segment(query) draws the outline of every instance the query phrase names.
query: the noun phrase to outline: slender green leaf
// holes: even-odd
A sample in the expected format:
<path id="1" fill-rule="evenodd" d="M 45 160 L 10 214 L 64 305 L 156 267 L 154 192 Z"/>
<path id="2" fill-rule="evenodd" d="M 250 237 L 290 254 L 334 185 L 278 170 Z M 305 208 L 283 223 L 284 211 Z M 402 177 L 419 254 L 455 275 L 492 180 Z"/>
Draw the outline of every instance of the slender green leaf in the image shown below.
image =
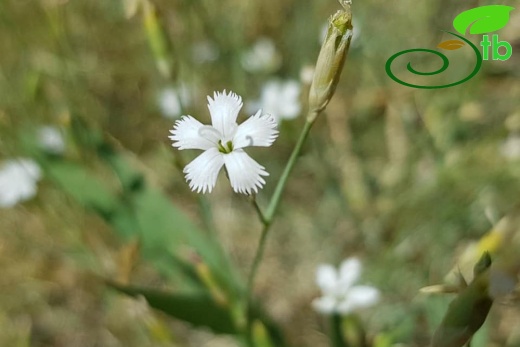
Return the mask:
<path id="1" fill-rule="evenodd" d="M 493 301 L 489 293 L 489 268 L 491 265 L 491 259 L 487 251 L 475 266 L 474 271 L 475 277 L 468 287 L 464 288 L 450 304 L 444 317 L 432 338 L 431 347 L 463 347 L 483 325 L 490 311 Z"/>
<path id="2" fill-rule="evenodd" d="M 112 220 L 120 227 L 138 230 L 145 255 L 154 256 L 159 253 L 168 253 L 175 258 L 186 254 L 191 251 L 199 255 L 211 269 L 213 275 L 219 279 L 219 283 L 236 294 L 238 290 L 238 284 L 232 273 L 232 268 L 218 243 L 213 237 L 199 229 L 181 210 L 177 208 L 167 196 L 160 191 L 146 185 L 143 175 L 136 170 L 122 152 L 116 151 L 107 143 L 98 146 L 98 152 L 101 157 L 108 162 L 119 179 L 123 188 L 124 204 L 118 211 L 118 215 Z"/>
<path id="3" fill-rule="evenodd" d="M 237 333 L 230 311 L 226 308 L 216 304 L 209 294 L 203 292 L 197 293 L 172 293 L 144 288 L 120 285 L 113 282 L 108 282 L 108 285 L 125 294 L 136 297 L 141 296 L 145 297 L 150 306 L 159 310 L 173 317 L 190 323 L 197 327 L 205 326 L 217 333 L 228 334 L 233 334 Z"/>
<path id="4" fill-rule="evenodd" d="M 96 177 L 89 171 L 81 166 L 73 163 L 56 160 L 49 162 L 46 166 L 46 171 L 48 176 L 54 181 L 66 192 L 81 204 L 85 206 L 93 209 L 105 216 L 110 215 L 116 207 L 118 203 L 117 199 L 114 193 L 109 187 Z"/>
<path id="5" fill-rule="evenodd" d="M 140 189 L 144 184 L 144 179 L 143 175 L 134 169 L 130 164 L 125 156 L 116 152 L 108 145 L 108 144 L 104 143 L 98 147 L 98 154 L 109 163 L 112 168 L 119 179 L 122 187 L 125 192 L 130 191 L 135 191 Z"/>
<path id="6" fill-rule="evenodd" d="M 237 284 L 234 278 L 231 267 L 220 247 L 212 238 L 202 232 L 186 215 L 173 205 L 165 195 L 151 188 L 145 188 L 140 191 L 132 194 L 132 206 L 137 225 L 141 231 L 141 237 L 144 249 L 155 252 L 160 249 L 167 250 L 172 254 L 177 255 L 192 251 L 196 252 L 210 268 L 213 274 L 218 278 L 221 285 L 226 285 L 228 290 L 237 290 Z"/>
<path id="7" fill-rule="evenodd" d="M 259 321 L 258 320 L 253 323 L 252 331 L 253 333 L 253 340 L 256 347 L 274 347 L 276 346 L 273 342 L 269 333 L 265 326 Z"/>
<path id="8" fill-rule="evenodd" d="M 230 334 L 238 334 L 239 332 L 234 322 L 232 308 L 217 304 L 210 294 L 206 292 L 189 292 L 175 293 L 140 287 L 123 285 L 107 280 L 106 284 L 122 293 L 135 297 L 142 296 L 146 298 L 151 307 L 155 308 L 173 317 L 190 323 L 196 326 L 205 326 L 211 328 L 215 333 Z M 263 341 L 264 345 L 268 342 L 274 346 L 281 347 L 287 346 L 279 328 L 265 313 L 261 308 L 255 305 L 251 313 L 253 316 L 252 321 L 256 322 L 257 334 L 254 338 L 256 342 Z M 258 326 L 262 327 L 261 332 L 258 331 Z"/>

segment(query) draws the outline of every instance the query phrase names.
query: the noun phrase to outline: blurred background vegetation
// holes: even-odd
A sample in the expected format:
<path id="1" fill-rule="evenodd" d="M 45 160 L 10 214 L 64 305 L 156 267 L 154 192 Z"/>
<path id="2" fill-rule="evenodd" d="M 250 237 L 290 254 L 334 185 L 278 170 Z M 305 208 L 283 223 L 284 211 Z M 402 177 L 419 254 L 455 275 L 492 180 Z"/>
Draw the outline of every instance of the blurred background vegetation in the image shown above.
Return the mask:
<path id="1" fill-rule="evenodd" d="M 214 276 L 229 277 L 225 283 L 245 282 L 261 228 L 246 197 L 232 193 L 223 173 L 214 192 L 201 198 L 190 190 L 179 167 L 196 155 L 173 150 L 167 137 L 174 121 L 160 109 L 163 90 L 185 88 L 189 97 L 181 98 L 182 114 L 191 114 L 205 124 L 209 121 L 205 97 L 226 88 L 240 94 L 246 103 L 258 99 L 264 84 L 271 79 L 300 80 L 303 110 L 308 86 L 303 72 L 315 63 L 325 20 L 338 9 L 337 1 L 156 0 L 146 10 L 138 0 L 3 0 L 0 4 L 0 159 L 31 157 L 38 161 L 44 173 L 35 198 L 11 208 L 0 209 L 0 346 L 238 346 L 235 340 L 180 322 L 150 309 L 142 300 L 126 297 L 105 286 L 100 278 L 175 291 L 200 286 L 196 269 L 204 260 L 210 268 L 234 268 Z M 385 336 L 389 346 L 425 346 L 447 307 L 451 296 L 426 297 L 418 292 L 421 287 L 441 282 L 461 251 L 519 203 L 520 181 L 520 12 L 514 10 L 509 25 L 498 34 L 513 45 L 513 56 L 506 62 L 486 60 L 476 78 L 456 87 L 437 90 L 416 90 L 396 84 L 384 73 L 385 60 L 400 50 L 419 47 L 432 48 L 445 36 L 440 30 L 451 30 L 453 17 L 464 10 L 484 4 L 515 4 L 507 1 L 437 1 L 433 2 L 364 0 L 353 2 L 355 36 L 336 94 L 316 126 L 289 183 L 259 273 L 254 293 L 272 318 L 282 329 L 289 346 L 326 346 L 325 321 L 309 305 L 319 293 L 314 281 L 316 265 L 324 262 L 337 263 L 347 256 L 359 256 L 365 265 L 363 281 L 381 289 L 382 303 L 361 313 L 369 337 Z M 304 121 L 302 117 L 280 123 L 280 139 L 269 149 L 251 150 L 271 174 L 257 200 L 263 206 L 274 187 Z M 473 346 L 520 346 L 518 305 L 502 304 L 495 306 Z M 65 139 L 65 152 L 60 155 L 46 153 L 36 143 L 38 129 L 47 124 L 59 128 Z M 258 40 L 268 40 L 275 49 L 274 58 L 259 68 L 252 67 L 247 55 Z M 462 58 L 453 62 L 455 71 L 468 71 L 473 68 Z M 153 12 L 163 29 L 153 28 Z"/>

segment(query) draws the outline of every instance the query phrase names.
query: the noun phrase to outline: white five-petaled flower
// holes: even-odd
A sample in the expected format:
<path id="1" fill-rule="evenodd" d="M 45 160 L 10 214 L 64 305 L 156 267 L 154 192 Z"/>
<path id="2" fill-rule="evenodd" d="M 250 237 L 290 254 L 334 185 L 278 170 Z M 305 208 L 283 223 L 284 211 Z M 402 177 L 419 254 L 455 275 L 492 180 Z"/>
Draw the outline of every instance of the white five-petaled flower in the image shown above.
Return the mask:
<path id="1" fill-rule="evenodd" d="M 359 285 L 354 285 L 360 277 L 362 266 L 360 261 L 356 258 L 348 258 L 342 262 L 338 270 L 331 265 L 323 264 L 318 267 L 317 272 L 316 281 L 322 292 L 323 296 L 314 300 L 312 304 L 317 311 L 323 314 L 340 314 L 345 315 L 357 309 L 375 305 L 379 300 L 380 294 L 378 289 L 371 286 Z"/>
<path id="2" fill-rule="evenodd" d="M 520 134 L 516 133 L 511 133 L 508 137 L 502 144 L 500 148 L 500 151 L 502 155 L 503 156 L 507 159 L 512 161 L 520 159 Z"/>
<path id="3" fill-rule="evenodd" d="M 268 38 L 259 38 L 250 49 L 242 54 L 241 61 L 242 67 L 246 70 L 253 73 L 264 72 L 271 72 L 276 70 L 281 65 L 281 56 L 277 50 L 274 42 Z"/>
<path id="4" fill-rule="evenodd" d="M 257 193 L 266 181 L 260 176 L 268 176 L 265 168 L 252 159 L 243 149 L 249 146 L 256 146 L 267 147 L 272 145 L 278 135 L 276 119 L 269 115 L 263 115 L 261 110 L 239 125 L 236 121 L 239 112 L 243 104 L 241 97 L 232 92 L 224 93 L 215 92 L 213 98 L 208 96 L 208 107 L 210 112 L 212 125 L 204 125 L 191 116 L 183 116 L 180 120 L 176 121 L 169 137 L 173 142 L 172 146 L 181 149 L 197 149 L 205 151 L 183 169 L 190 187 L 194 191 L 205 193 L 211 192 L 215 185 L 218 174 L 224 165 L 234 192 L 246 194 Z"/>
<path id="5" fill-rule="evenodd" d="M 0 207 L 11 207 L 17 204 L 18 202 L 27 200 L 33 197 L 37 191 L 37 182 L 41 176 L 41 170 L 37 163 L 30 159 L 21 158 L 7 161 L 0 167 Z"/>
<path id="6" fill-rule="evenodd" d="M 188 106 L 191 102 L 191 97 L 189 89 L 186 86 L 182 85 L 178 88 L 168 87 L 164 89 L 159 93 L 158 98 L 158 102 L 162 115 L 166 118 L 173 119 L 181 117 L 182 107 Z"/>

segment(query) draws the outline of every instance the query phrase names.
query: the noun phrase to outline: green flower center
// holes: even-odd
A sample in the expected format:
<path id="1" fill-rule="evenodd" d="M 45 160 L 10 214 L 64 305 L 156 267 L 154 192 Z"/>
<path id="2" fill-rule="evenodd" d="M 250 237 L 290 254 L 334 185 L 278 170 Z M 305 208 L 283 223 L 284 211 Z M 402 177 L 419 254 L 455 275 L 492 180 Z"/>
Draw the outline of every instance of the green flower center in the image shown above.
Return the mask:
<path id="1" fill-rule="evenodd" d="M 218 142 L 218 148 L 219 152 L 226 154 L 231 153 L 233 150 L 233 145 L 232 141 L 229 141 L 226 143 L 224 145 L 220 139 Z"/>

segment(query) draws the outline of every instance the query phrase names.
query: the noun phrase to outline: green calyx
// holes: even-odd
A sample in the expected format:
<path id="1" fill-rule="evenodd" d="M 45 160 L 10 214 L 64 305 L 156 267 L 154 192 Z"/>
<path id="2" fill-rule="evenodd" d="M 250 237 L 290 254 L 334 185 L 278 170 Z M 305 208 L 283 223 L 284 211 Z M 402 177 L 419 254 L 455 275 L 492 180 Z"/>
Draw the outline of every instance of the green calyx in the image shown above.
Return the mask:
<path id="1" fill-rule="evenodd" d="M 329 31 L 333 26 L 337 31 L 338 29 L 338 34 L 341 36 L 345 35 L 349 29 L 352 30 L 352 15 L 350 11 L 339 10 L 336 14 L 333 15 L 330 21 L 331 25 L 329 28 Z"/>

